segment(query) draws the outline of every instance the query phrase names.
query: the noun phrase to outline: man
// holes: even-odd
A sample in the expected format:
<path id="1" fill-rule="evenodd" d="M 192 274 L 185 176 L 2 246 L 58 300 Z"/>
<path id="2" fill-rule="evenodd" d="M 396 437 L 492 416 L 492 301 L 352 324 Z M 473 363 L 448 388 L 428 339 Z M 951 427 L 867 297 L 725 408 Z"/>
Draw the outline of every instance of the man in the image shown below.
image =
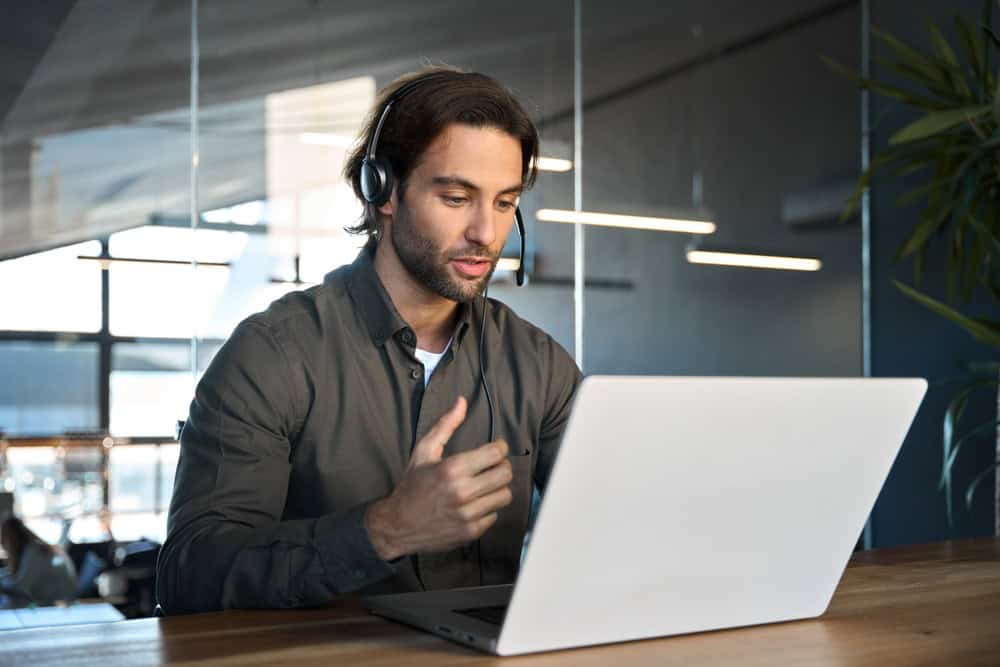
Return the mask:
<path id="1" fill-rule="evenodd" d="M 519 194 L 533 183 L 539 138 L 528 116 L 507 90 L 483 75 L 436 67 L 393 82 L 383 93 L 344 172 L 363 201 L 362 166 L 369 148 L 392 167 L 391 194 L 383 203 L 367 203 L 364 220 L 352 230 L 370 236 L 354 264 L 331 272 L 320 286 L 286 296 L 240 324 L 212 362 L 198 386 L 183 433 L 166 540 L 157 565 L 157 598 L 167 614 L 247 607 L 290 607 L 322 604 L 343 592 L 393 592 L 513 582 L 530 509 L 533 482 L 544 490 L 580 378 L 579 370 L 559 344 L 503 306 L 482 296 L 513 223 Z M 389 108 L 375 143 L 371 140 L 385 108 Z M 489 442 L 490 423 L 499 437 Z"/>

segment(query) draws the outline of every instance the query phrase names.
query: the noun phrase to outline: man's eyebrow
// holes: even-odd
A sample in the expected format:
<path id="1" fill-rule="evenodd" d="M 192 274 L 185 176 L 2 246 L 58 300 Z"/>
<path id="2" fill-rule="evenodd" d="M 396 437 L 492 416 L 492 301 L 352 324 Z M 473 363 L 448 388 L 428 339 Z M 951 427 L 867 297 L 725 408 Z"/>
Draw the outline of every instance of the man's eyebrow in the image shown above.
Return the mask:
<path id="1" fill-rule="evenodd" d="M 481 188 L 469 181 L 460 177 L 450 176 L 440 176 L 432 178 L 432 184 L 437 185 L 451 186 L 458 185 L 471 191 L 480 192 Z M 523 184 L 518 184 L 501 190 L 498 194 L 520 194 L 523 190 Z"/>

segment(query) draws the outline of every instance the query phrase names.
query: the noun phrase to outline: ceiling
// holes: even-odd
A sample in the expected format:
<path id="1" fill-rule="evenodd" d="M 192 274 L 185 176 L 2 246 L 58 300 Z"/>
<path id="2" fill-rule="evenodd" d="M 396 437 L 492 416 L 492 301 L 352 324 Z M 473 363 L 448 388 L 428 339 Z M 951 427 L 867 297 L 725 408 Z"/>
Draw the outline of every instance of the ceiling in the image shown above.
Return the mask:
<path id="1" fill-rule="evenodd" d="M 145 212 L 184 212 L 188 195 L 189 103 L 191 96 L 191 3 L 180 0 L 49 0 L 41 4 L 4 0 L 4 16 L 13 16 L 0 35 L 0 169 L 5 192 L 0 199 L 0 256 L 134 223 Z M 573 0 L 510 0 L 501 4 L 460 0 L 388 0 L 377 3 L 357 0 L 199 0 L 198 23 L 200 136 L 209 143 L 214 132 L 230 138 L 218 141 L 205 174 L 247 172 L 214 206 L 262 196 L 265 126 L 264 95 L 359 76 L 373 76 L 379 86 L 400 73 L 427 63 L 448 63 L 488 72 L 515 89 L 546 135 L 564 134 L 570 125 L 573 96 Z M 753 48 L 754 40 L 856 4 L 829 0 L 777 0 L 772 2 L 625 0 L 618 2 L 582 1 L 584 100 L 597 105 L 715 57 L 725 57 L 734 47 Z M 63 147 L 72 143 L 76 171 L 87 176 L 85 185 L 72 186 L 66 164 L 57 194 L 42 189 L 37 171 L 39 145 Z M 52 195 L 68 199 L 76 186 L 79 209 L 42 225 L 21 207 Z"/>
<path id="2" fill-rule="evenodd" d="M 546 112 L 572 105 L 573 3 L 569 0 L 510 0 L 504 4 L 455 0 L 369 2 L 304 0 L 201 0 L 199 13 L 200 93 L 202 105 L 243 100 L 279 90 L 362 75 L 374 75 L 379 82 L 426 61 L 451 63 L 493 72 Z M 191 23 L 190 4 L 181 0 L 47 0 L 44 4 L 7 1 L 15 21 L 14 40 L 4 40 L 0 62 L 0 126 L 4 142 L 57 131 L 122 122 L 134 117 L 186 106 L 190 94 Z M 738 0 L 691 1 L 633 0 L 611 3 L 592 0 L 582 2 L 585 96 L 593 97 L 783 23 L 789 19 L 846 4 L 829 0 L 782 0 L 766 3 L 748 3 Z"/>

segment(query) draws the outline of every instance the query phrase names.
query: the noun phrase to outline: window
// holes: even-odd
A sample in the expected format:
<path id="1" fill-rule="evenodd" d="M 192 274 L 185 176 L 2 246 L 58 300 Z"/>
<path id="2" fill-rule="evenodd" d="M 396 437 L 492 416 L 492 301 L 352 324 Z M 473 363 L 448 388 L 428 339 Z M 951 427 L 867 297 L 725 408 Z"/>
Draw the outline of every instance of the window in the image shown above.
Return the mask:
<path id="1" fill-rule="evenodd" d="M 80 255 L 96 255 L 100 253 L 100 242 L 90 241 L 0 262 L 0 284 L 7 286 L 18 285 L 18 289 L 0 289 L 0 330 L 41 331 L 96 332 L 101 328 L 101 277 L 98 263 L 76 259 Z"/>
<path id="2" fill-rule="evenodd" d="M 219 305 L 232 300 L 233 266 L 204 266 L 196 268 L 180 264 L 122 263 L 113 263 L 109 269 L 110 311 L 110 330 L 113 335 L 119 336 L 187 338 L 200 333 Z M 194 248 L 197 261 L 217 263 L 235 262 L 242 255 L 248 241 L 246 233 L 205 230 L 192 231 L 174 228 L 143 227 L 113 234 L 109 244 L 110 254 L 114 257 L 190 261 Z"/>
<path id="3" fill-rule="evenodd" d="M 162 542 L 166 532 L 166 512 L 168 508 L 179 449 L 179 445 L 165 444 L 161 445 L 129 445 L 114 447 L 110 453 L 110 492 L 111 530 L 116 540 L 130 540 L 147 538 Z"/>
<path id="4" fill-rule="evenodd" d="M 27 525 L 41 537 L 47 541 L 54 543 L 59 540 L 63 524 L 59 516 L 61 508 L 60 486 L 62 475 L 60 456 L 56 448 L 46 447 L 14 447 L 6 449 L 5 489 L 15 494 L 15 513 L 22 517 Z"/>
<path id="5" fill-rule="evenodd" d="M 191 346 L 190 342 L 164 343 L 123 343 L 116 343 L 112 349 L 112 368 L 110 382 L 110 432 L 115 437 L 144 436 L 175 437 L 177 421 L 186 419 L 190 402 L 194 396 L 195 379 L 191 370 Z M 204 369 L 220 345 L 216 342 L 200 341 L 199 346 L 199 368 Z"/>
<path id="6" fill-rule="evenodd" d="M 94 343 L 76 343 L 17 341 L 0 341 L 0 421 L 0 431 L 9 436 L 48 435 L 76 431 L 93 431 L 99 427 L 98 402 L 98 346 Z M 60 378 L 54 383 L 51 378 Z"/>

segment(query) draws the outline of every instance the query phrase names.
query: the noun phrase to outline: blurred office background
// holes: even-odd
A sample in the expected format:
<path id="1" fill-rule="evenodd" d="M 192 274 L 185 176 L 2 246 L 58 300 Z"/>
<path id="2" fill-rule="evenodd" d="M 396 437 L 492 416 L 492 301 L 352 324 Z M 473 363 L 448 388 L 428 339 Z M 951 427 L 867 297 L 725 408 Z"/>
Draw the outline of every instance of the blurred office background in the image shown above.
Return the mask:
<path id="1" fill-rule="evenodd" d="M 446 63 L 491 74 L 514 89 L 540 128 L 543 156 L 554 160 L 522 202 L 528 230 L 528 286 L 519 289 L 500 271 L 490 292 L 551 334 L 579 359 L 586 374 L 952 377 L 964 361 L 988 357 L 989 349 L 896 292 L 890 281 L 910 271 L 892 260 L 920 205 L 899 205 L 900 183 L 877 179 L 872 190 L 868 236 L 858 216 L 838 223 L 839 211 L 861 171 L 864 117 L 872 124 L 872 152 L 911 117 L 877 96 L 864 116 L 858 87 L 823 63 L 824 56 L 856 70 L 867 64 L 879 73 L 880 43 L 862 60 L 869 22 L 921 44 L 923 17 L 943 22 L 958 10 L 979 14 L 980 1 L 788 0 L 749 3 L 732 0 L 513 0 L 509 2 L 302 0 L 53 0 L 37 3 L 3 2 L 0 30 L 0 485 L 35 532 L 53 542 L 106 545 L 100 556 L 108 569 L 134 541 L 162 542 L 178 449 L 175 427 L 185 417 L 197 378 L 238 321 L 288 291 L 320 282 L 325 273 L 354 259 L 360 242 L 343 231 L 362 210 L 340 175 L 342 161 L 381 85 L 424 64 Z M 951 526 L 937 484 L 941 463 L 941 422 L 951 389 L 934 385 L 871 516 L 867 546 L 887 546 L 993 533 L 993 479 L 968 510 L 958 501 Z M 539 220 L 542 209 L 573 210 L 578 200 L 583 211 L 713 222 L 714 235 L 584 225 L 581 262 L 573 225 Z M 692 250 L 763 254 L 819 260 L 805 272 L 694 263 Z M 993 462 L 995 451 L 979 446 L 957 462 L 954 478 L 964 479 Z M 996 395 L 977 395 L 967 408 L 969 424 L 996 418 Z M 928 291 L 940 295 L 944 261 L 928 260 Z M 863 253 L 870 252 L 870 299 L 865 298 Z M 131 615 L 145 614 L 148 604 L 132 600 Z"/>

